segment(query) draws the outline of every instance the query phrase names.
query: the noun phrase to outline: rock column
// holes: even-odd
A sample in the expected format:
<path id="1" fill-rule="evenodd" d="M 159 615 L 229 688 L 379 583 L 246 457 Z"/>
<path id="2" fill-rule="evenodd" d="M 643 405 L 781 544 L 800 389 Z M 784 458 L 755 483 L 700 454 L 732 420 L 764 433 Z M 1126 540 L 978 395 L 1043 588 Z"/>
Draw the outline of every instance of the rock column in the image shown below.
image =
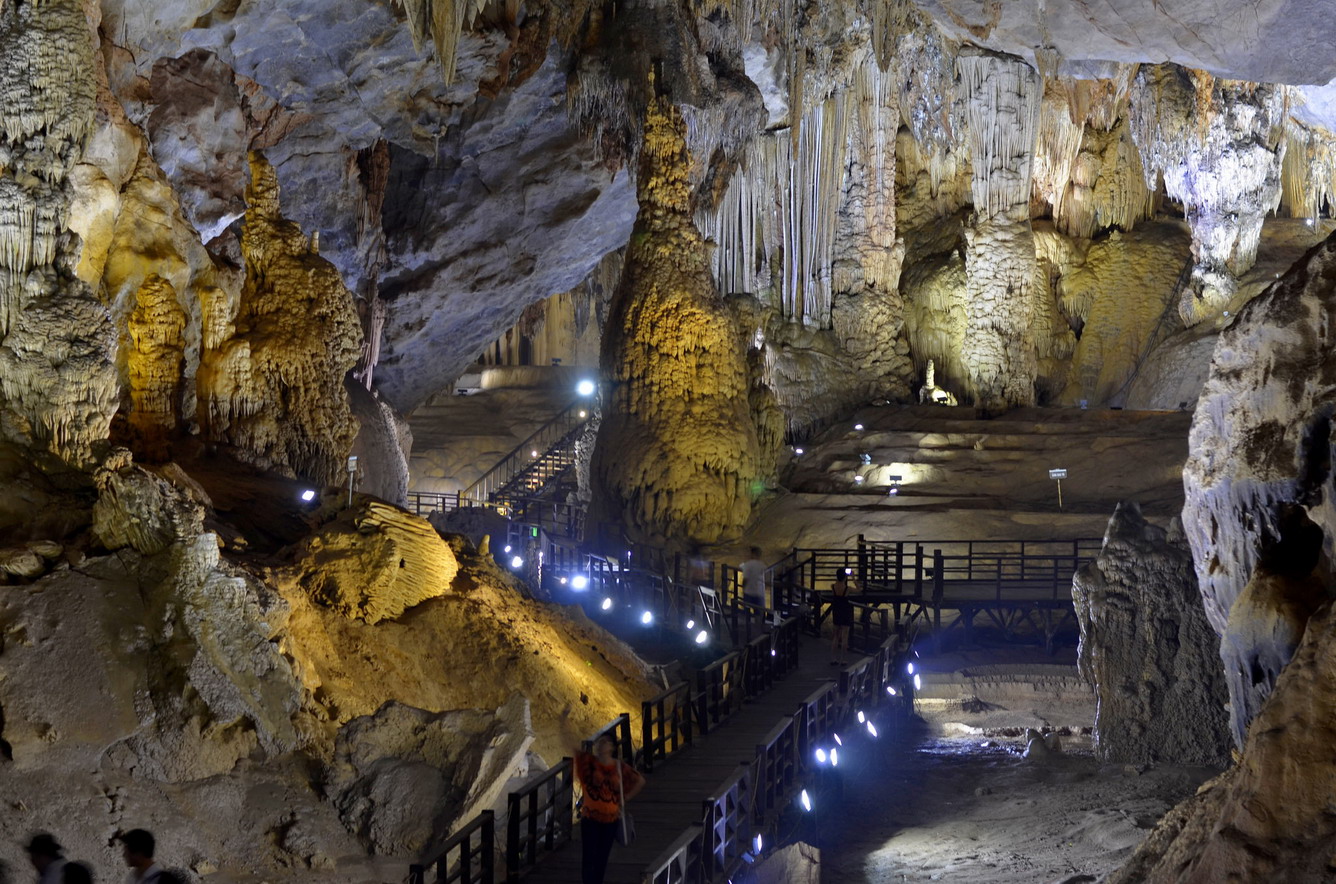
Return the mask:
<path id="1" fill-rule="evenodd" d="M 1031 171 L 1043 87 L 1036 72 L 1018 59 L 987 54 L 961 55 L 957 61 L 967 105 L 970 134 L 974 215 L 966 229 L 968 306 L 962 358 L 970 391 L 979 406 L 998 409 L 1034 403 L 1038 365 L 1033 332 L 1033 285 L 1036 263 L 1030 216 Z"/>
<path id="2" fill-rule="evenodd" d="M 107 310 L 73 273 L 78 259 L 78 239 L 67 229 L 70 200 L 69 173 L 80 158 L 94 120 L 95 67 L 92 38 L 81 4 L 75 0 L 0 4 L 0 339 L 0 433 L 73 466 L 88 467 L 96 460 L 95 444 L 106 439 L 118 402 L 114 365 L 115 337 Z"/>
<path id="3" fill-rule="evenodd" d="M 591 466 L 595 517 L 617 523 L 637 536 L 684 538 L 708 544 L 737 536 L 745 525 L 768 462 L 749 407 L 749 375 L 741 337 L 711 276 L 705 246 L 692 221 L 684 120 L 677 108 L 659 98 L 648 109 L 637 184 L 640 209 L 627 253 L 624 271 L 606 324 L 601 362 L 607 383 L 602 422 Z"/>

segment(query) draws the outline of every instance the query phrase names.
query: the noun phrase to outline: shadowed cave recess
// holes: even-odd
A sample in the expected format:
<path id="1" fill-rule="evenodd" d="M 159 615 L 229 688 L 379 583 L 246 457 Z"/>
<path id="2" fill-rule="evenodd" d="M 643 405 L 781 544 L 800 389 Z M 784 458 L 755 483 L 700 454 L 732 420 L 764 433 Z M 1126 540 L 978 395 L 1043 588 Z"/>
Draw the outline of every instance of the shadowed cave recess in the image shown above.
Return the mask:
<path id="1" fill-rule="evenodd" d="M 117 833 L 147 827 L 183 881 L 397 882 L 494 810 L 496 881 L 507 873 L 511 794 L 564 769 L 563 757 L 624 712 L 652 784 L 687 780 L 693 756 L 655 761 L 640 739 L 648 700 L 685 681 L 681 716 L 707 715 L 706 677 L 761 635 L 803 660 L 773 687 L 746 682 L 744 713 L 804 679 L 849 693 L 848 670 L 831 667 L 830 583 L 847 567 L 862 591 L 849 659 L 884 661 L 882 715 L 847 751 L 843 775 L 797 752 L 776 809 L 745 802 L 750 847 L 655 878 L 651 863 L 679 831 L 644 832 L 607 881 L 1310 882 L 1336 880 L 1336 635 L 1331 415 L 1336 412 L 1336 19 L 1318 2 L 834 0 L 0 0 L 0 883 L 29 875 L 27 839 L 49 831 L 102 881 L 124 873 Z M 740 604 L 741 562 L 759 558 L 779 624 Z M 573 845 L 523 874 L 557 884 Z"/>

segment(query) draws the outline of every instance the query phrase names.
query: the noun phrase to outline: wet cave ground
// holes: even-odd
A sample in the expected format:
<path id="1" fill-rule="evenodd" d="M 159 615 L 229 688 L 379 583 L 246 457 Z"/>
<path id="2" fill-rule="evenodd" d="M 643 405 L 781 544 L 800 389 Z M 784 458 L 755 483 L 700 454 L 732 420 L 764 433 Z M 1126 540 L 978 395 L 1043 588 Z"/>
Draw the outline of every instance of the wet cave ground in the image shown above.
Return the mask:
<path id="1" fill-rule="evenodd" d="M 827 800 L 828 810 L 817 818 L 817 844 L 822 854 L 822 880 L 847 884 L 936 881 L 975 884 L 1095 881 L 1121 864 L 1166 811 L 1196 790 L 1215 771 L 1177 766 L 1142 767 L 1100 763 L 1087 745 L 1068 746 L 1062 754 L 1038 760 L 1024 758 L 1024 740 L 981 737 L 939 737 L 920 723 L 895 740 L 867 747 L 849 760 L 842 796 Z"/>

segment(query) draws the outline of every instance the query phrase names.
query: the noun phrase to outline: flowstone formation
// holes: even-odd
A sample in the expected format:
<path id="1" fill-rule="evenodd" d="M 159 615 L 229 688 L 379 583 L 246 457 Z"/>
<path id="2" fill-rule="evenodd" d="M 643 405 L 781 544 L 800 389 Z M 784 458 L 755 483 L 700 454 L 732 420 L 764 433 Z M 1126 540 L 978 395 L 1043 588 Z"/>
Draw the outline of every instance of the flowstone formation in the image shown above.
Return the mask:
<path id="1" fill-rule="evenodd" d="M 280 215 L 277 173 L 258 152 L 251 157 L 251 177 L 240 249 L 247 265 L 245 279 L 237 306 L 206 311 L 205 344 L 200 373 L 202 423 L 207 436 L 227 443 L 262 466 L 284 469 L 329 485 L 339 484 L 345 458 L 357 431 L 343 383 L 359 356 L 360 328 L 351 297 L 333 266 L 318 255 L 318 243 Z"/>
<path id="2" fill-rule="evenodd" d="M 69 179 L 94 123 L 93 41 L 80 2 L 56 0 L 48 4 L 10 3 L 0 7 L 0 433 L 74 467 L 85 468 L 95 463 L 97 443 L 105 440 L 116 405 L 116 379 L 111 359 L 116 344 L 107 312 L 91 290 L 73 275 L 79 246 L 68 225 L 72 188 Z"/>
<path id="3" fill-rule="evenodd" d="M 1331 469 L 1331 414 L 1336 408 L 1336 363 L 1331 358 L 1331 318 L 1336 306 L 1336 240 L 1328 239 L 1265 293 L 1249 303 L 1220 338 L 1190 433 L 1190 457 L 1184 469 L 1184 524 L 1193 552 L 1207 616 L 1220 637 L 1230 694 L 1233 734 L 1238 744 L 1304 635 L 1307 618 L 1332 597 L 1327 549 L 1336 526 Z"/>
<path id="4" fill-rule="evenodd" d="M 780 440 L 761 436 L 749 406 L 750 378 L 738 331 L 711 278 L 701 238 L 692 221 L 684 120 L 675 107 L 661 98 L 652 103 L 646 115 L 637 186 L 641 207 L 605 332 L 602 365 L 608 384 L 592 467 L 595 514 L 625 524 L 641 536 L 685 538 L 706 544 L 736 537 L 746 523 Z"/>
<path id="5" fill-rule="evenodd" d="M 1076 573 L 1072 589 L 1081 636 L 1078 661 L 1080 672 L 1097 690 L 1096 751 L 1103 760 L 1112 762 L 1193 764 L 1222 767 L 1228 763 L 1231 745 L 1224 706 L 1227 698 L 1216 638 L 1205 617 L 1192 566 L 1192 555 L 1176 523 L 1167 532 L 1145 521 L 1137 503 L 1120 502 L 1110 520 L 1099 557 Z"/>

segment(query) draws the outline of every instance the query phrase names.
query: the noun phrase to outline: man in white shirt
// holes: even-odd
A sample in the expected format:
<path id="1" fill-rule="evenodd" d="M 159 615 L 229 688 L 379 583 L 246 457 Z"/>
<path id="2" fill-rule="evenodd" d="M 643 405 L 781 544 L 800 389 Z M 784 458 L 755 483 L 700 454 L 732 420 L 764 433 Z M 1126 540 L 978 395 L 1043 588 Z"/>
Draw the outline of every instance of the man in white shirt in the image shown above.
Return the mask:
<path id="1" fill-rule="evenodd" d="M 130 871 L 127 877 L 127 884 L 156 884 L 163 875 L 163 870 L 154 862 L 155 842 L 154 836 L 146 830 L 134 829 L 118 836 L 123 845 L 123 857 Z"/>
<path id="2" fill-rule="evenodd" d="M 63 857 L 63 848 L 51 834 L 43 832 L 34 835 L 26 847 L 30 862 L 38 873 L 37 884 L 61 884 L 63 871 L 66 861 Z"/>
<path id="3" fill-rule="evenodd" d="M 742 580 L 742 592 L 744 601 L 756 607 L 759 612 L 763 612 L 768 608 L 766 596 L 766 578 L 767 566 L 760 558 L 762 552 L 759 547 L 753 546 L 750 551 L 751 558 L 741 564 L 740 569 Z"/>

